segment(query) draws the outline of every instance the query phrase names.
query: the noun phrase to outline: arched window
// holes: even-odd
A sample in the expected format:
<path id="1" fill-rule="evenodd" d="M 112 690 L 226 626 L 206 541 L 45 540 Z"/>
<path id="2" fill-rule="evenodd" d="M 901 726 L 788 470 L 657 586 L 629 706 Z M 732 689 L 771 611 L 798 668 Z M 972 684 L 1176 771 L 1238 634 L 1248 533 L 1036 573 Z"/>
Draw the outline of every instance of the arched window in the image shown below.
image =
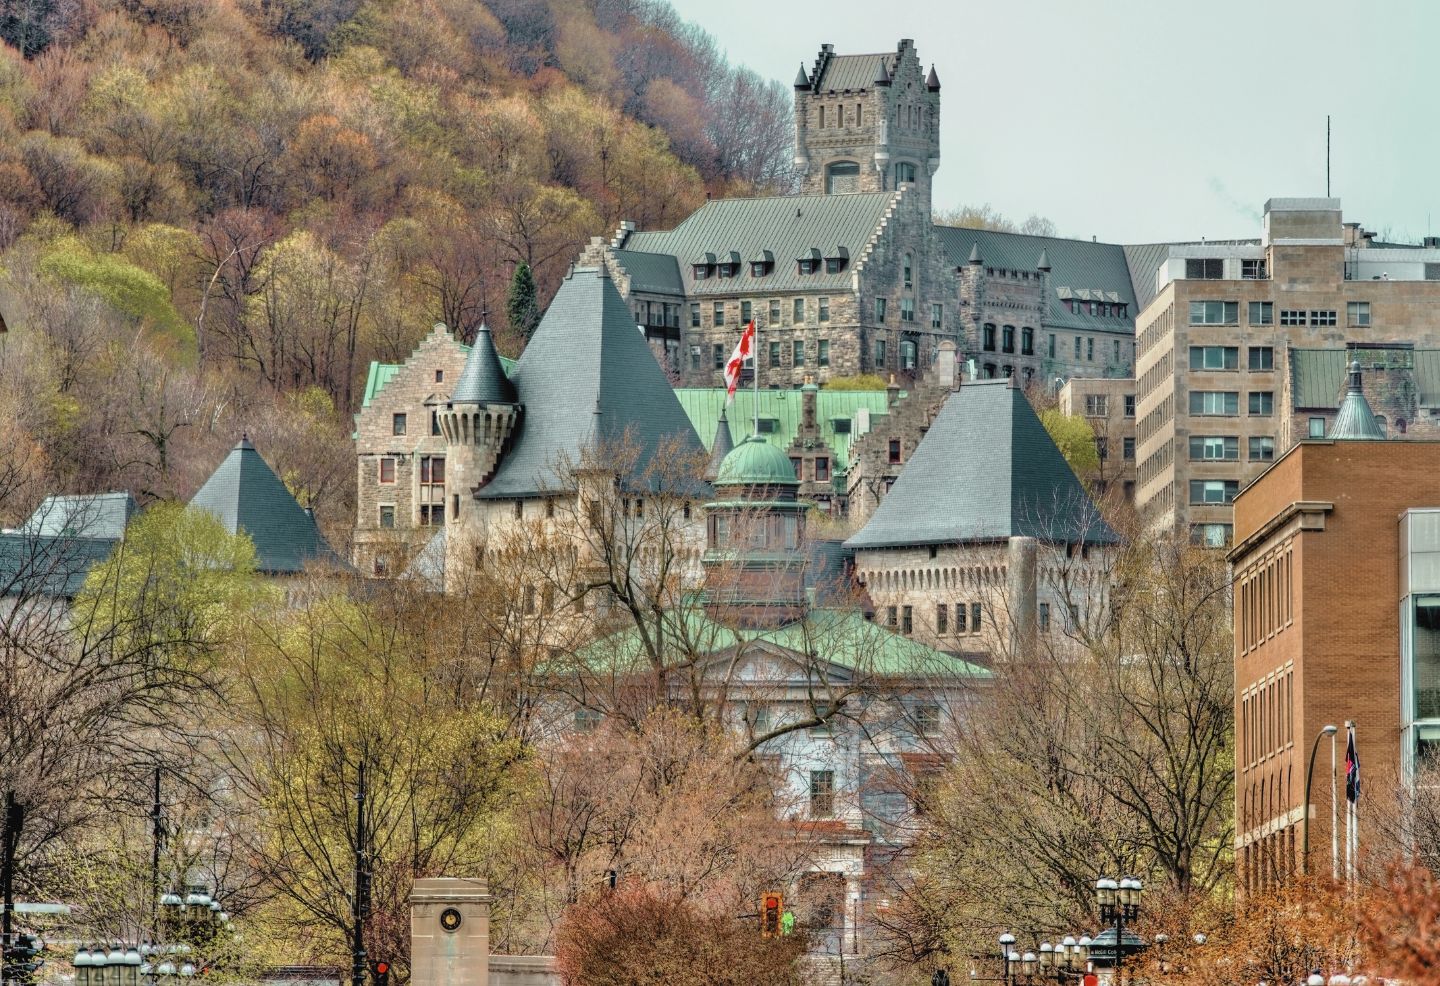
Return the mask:
<path id="1" fill-rule="evenodd" d="M 904 287 L 908 288 L 913 287 L 913 255 L 907 252 L 904 256 L 903 261 L 903 275 Z"/>
<path id="2" fill-rule="evenodd" d="M 910 162 L 897 162 L 895 166 L 895 179 L 897 188 L 900 184 L 907 183 L 916 183 L 916 166 Z"/>
<path id="3" fill-rule="evenodd" d="M 847 194 L 859 191 L 859 163 L 851 161 L 838 161 L 827 166 L 826 173 L 826 194 Z"/>

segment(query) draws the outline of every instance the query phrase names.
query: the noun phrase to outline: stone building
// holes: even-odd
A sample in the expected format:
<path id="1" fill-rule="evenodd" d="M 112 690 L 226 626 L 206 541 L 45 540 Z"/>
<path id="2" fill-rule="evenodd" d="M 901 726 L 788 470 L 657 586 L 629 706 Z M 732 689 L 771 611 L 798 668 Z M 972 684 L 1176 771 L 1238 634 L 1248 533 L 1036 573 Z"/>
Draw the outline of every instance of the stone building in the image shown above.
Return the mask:
<path id="1" fill-rule="evenodd" d="M 1101 378 L 1076 376 L 1069 379 L 1058 391 L 1058 409 L 1065 414 L 1084 417 L 1095 432 L 1099 466 L 1091 488 L 1098 496 L 1115 490 L 1128 502 L 1133 503 L 1136 471 L 1136 413 L 1135 386 L 1133 378 Z"/>
<path id="2" fill-rule="evenodd" d="M 1320 435 L 1340 398 L 1346 356 L 1311 356 L 1316 349 L 1338 354 L 1357 347 L 1370 365 L 1380 364 L 1377 382 L 1401 379 L 1412 356 L 1402 350 L 1435 347 L 1440 316 L 1440 239 L 1412 247 L 1379 243 L 1355 223 L 1343 223 L 1339 199 L 1273 199 L 1266 203 L 1262 236 L 1258 242 L 1173 245 L 1154 250 L 1138 270 L 1153 270 L 1153 291 L 1137 323 L 1137 503 L 1156 526 L 1188 525 L 1194 538 L 1216 545 L 1230 542 L 1232 502 L 1238 492 L 1314 426 Z M 1385 397 L 1392 435 L 1434 416 L 1417 391 L 1411 396 L 1402 384 Z"/>

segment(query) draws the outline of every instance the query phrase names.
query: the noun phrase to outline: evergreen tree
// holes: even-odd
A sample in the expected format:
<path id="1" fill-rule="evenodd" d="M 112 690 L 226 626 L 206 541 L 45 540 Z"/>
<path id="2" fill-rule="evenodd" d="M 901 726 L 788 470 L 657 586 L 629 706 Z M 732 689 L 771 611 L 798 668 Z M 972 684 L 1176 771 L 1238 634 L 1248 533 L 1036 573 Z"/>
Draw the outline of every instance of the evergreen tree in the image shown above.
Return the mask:
<path id="1" fill-rule="evenodd" d="M 527 342 L 541 319 L 536 297 L 536 286 L 530 266 L 523 261 L 517 265 L 511 280 L 507 301 L 507 314 L 510 327 L 521 334 Z"/>

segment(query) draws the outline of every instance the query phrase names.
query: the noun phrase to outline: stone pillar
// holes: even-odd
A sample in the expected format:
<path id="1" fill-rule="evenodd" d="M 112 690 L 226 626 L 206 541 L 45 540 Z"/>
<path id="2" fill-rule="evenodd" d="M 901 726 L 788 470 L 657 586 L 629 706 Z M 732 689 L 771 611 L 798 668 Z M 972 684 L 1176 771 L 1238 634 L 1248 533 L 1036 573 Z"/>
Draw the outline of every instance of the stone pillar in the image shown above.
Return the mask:
<path id="1" fill-rule="evenodd" d="M 1034 645 L 1037 618 L 1037 541 L 1029 537 L 1011 537 L 1008 542 L 1007 575 L 1008 606 L 1010 645 L 1016 655 L 1025 655 Z"/>
<path id="2" fill-rule="evenodd" d="M 488 928 L 491 898 L 483 881 L 461 878 L 427 878 L 415 880 L 411 895 L 411 986 L 488 986 L 489 941 Z"/>

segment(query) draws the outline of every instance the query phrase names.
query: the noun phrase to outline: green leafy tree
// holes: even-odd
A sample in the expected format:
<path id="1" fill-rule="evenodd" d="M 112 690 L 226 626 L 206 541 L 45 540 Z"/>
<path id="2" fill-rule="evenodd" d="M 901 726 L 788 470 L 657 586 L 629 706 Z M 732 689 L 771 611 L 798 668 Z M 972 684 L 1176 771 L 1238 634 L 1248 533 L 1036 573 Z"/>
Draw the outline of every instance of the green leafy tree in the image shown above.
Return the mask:
<path id="1" fill-rule="evenodd" d="M 529 264 L 522 261 L 516 267 L 510 283 L 507 301 L 507 314 L 511 330 L 521 335 L 527 342 L 540 322 L 540 310 L 537 302 L 535 281 Z"/>
<path id="2" fill-rule="evenodd" d="M 1082 479 L 1088 479 L 1099 469 L 1100 463 L 1095 433 L 1089 422 L 1081 415 L 1068 415 L 1056 408 L 1040 411 L 1040 418 L 1046 430 L 1076 475 Z"/>

